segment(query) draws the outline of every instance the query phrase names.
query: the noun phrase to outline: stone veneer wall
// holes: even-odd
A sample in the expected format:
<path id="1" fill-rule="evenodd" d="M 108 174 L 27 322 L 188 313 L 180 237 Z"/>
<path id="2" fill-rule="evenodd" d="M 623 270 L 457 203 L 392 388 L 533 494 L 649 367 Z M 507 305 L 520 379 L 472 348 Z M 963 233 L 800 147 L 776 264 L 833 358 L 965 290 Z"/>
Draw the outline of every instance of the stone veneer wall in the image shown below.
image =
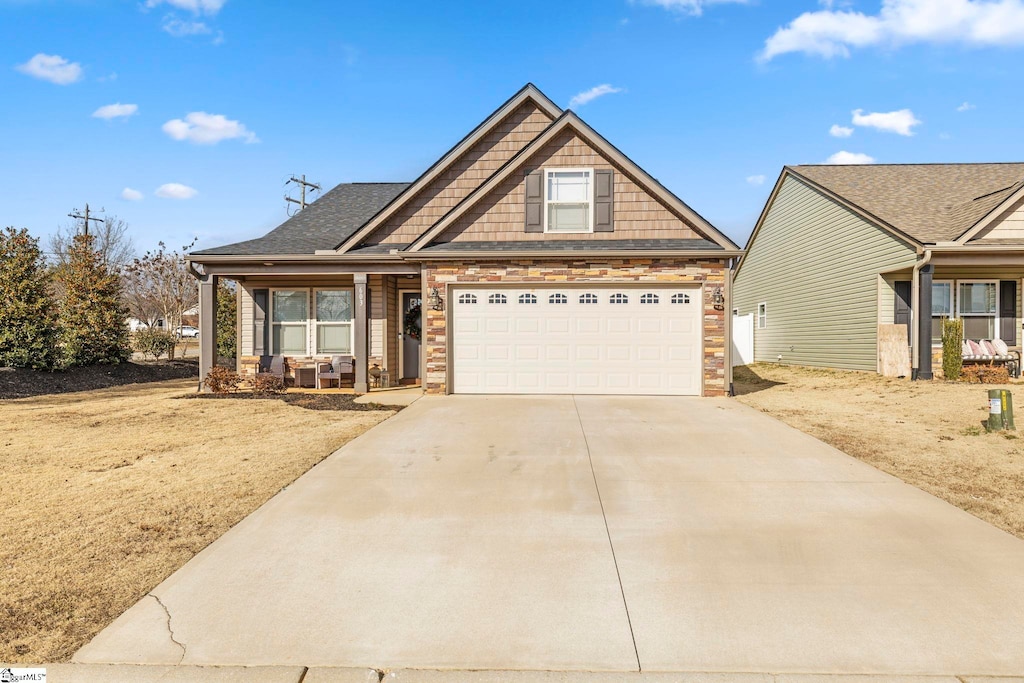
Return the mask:
<path id="1" fill-rule="evenodd" d="M 436 287 L 448 303 L 448 285 L 462 283 L 535 283 L 539 285 L 569 282 L 609 284 L 628 282 L 648 282 L 664 285 L 675 283 L 702 283 L 707 285 L 704 290 L 704 396 L 723 396 L 727 394 L 725 363 L 725 307 L 717 311 L 712 300 L 714 289 L 725 286 L 726 260 L 703 259 L 611 258 L 599 260 L 558 260 L 544 259 L 501 262 L 462 261 L 425 263 L 425 273 L 427 289 Z M 447 394 L 448 349 L 447 320 L 447 302 L 444 311 L 435 311 L 425 307 L 424 334 L 426 361 L 424 385 L 427 394 Z"/>

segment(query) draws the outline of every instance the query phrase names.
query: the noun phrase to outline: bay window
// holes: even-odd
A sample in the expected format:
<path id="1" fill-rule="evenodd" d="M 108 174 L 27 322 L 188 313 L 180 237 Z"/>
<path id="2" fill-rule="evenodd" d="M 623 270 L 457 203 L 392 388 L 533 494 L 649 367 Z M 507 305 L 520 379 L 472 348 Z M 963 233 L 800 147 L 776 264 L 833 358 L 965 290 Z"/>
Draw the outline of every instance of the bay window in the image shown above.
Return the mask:
<path id="1" fill-rule="evenodd" d="M 352 354 L 353 321 L 352 294 L 351 290 L 316 290 L 316 354 Z"/>
<path id="2" fill-rule="evenodd" d="M 592 169 L 553 169 L 545 171 L 545 233 L 588 233 L 593 231 L 593 173 Z"/>

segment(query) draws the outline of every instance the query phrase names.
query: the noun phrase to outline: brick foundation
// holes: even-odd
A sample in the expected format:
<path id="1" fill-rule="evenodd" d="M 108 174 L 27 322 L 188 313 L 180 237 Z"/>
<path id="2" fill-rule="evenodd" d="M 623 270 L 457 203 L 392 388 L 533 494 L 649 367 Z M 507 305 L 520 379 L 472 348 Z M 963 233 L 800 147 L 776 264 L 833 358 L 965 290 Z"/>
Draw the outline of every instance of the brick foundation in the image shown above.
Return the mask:
<path id="1" fill-rule="evenodd" d="M 659 285 L 678 283 L 704 284 L 703 321 L 704 355 L 703 396 L 723 396 L 727 394 L 725 363 L 725 307 L 717 310 L 712 300 L 714 290 L 725 285 L 726 265 L 724 260 L 616 258 L 599 261 L 538 259 L 507 262 L 458 261 L 450 262 L 428 262 L 425 267 L 426 287 L 437 288 L 449 305 L 448 285 L 462 283 L 527 283 L 544 284 L 567 283 L 591 283 L 602 284 L 648 282 Z M 424 386 L 427 393 L 443 394 L 448 392 L 447 305 L 445 311 L 424 310 L 423 339 L 425 350 Z"/>

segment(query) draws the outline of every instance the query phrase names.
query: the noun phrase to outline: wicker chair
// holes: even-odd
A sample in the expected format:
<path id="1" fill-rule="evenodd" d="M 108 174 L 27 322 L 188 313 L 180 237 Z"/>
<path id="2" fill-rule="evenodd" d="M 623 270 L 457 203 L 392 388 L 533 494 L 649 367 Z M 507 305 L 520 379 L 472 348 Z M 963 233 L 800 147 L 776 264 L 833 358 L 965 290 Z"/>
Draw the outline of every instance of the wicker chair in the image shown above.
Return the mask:
<path id="1" fill-rule="evenodd" d="M 330 362 L 322 361 L 317 363 L 316 382 L 316 388 L 321 389 L 325 380 L 328 384 L 333 381 L 338 381 L 338 388 L 341 388 L 341 382 L 343 377 L 347 378 L 351 377 L 354 383 L 354 358 L 350 355 L 333 355 Z"/>

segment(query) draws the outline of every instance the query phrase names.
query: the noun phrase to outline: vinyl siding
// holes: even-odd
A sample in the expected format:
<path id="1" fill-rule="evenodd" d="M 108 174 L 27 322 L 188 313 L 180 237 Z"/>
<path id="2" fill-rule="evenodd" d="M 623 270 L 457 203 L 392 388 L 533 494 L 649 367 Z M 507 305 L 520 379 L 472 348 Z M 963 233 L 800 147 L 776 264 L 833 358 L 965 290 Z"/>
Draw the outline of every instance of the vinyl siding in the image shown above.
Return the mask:
<path id="1" fill-rule="evenodd" d="M 983 240 L 988 239 L 1024 239 L 1024 201 L 1021 201 L 1011 208 L 981 235 L 979 239 Z"/>
<path id="2" fill-rule="evenodd" d="M 755 329 L 754 357 L 756 361 L 782 362 L 800 365 L 871 371 L 877 371 L 877 324 L 879 320 L 879 274 L 913 266 L 916 259 L 913 248 L 790 176 L 783 182 L 737 274 L 733 294 L 733 305 L 741 314 L 756 313 L 758 302 L 767 303 L 767 329 Z"/>

